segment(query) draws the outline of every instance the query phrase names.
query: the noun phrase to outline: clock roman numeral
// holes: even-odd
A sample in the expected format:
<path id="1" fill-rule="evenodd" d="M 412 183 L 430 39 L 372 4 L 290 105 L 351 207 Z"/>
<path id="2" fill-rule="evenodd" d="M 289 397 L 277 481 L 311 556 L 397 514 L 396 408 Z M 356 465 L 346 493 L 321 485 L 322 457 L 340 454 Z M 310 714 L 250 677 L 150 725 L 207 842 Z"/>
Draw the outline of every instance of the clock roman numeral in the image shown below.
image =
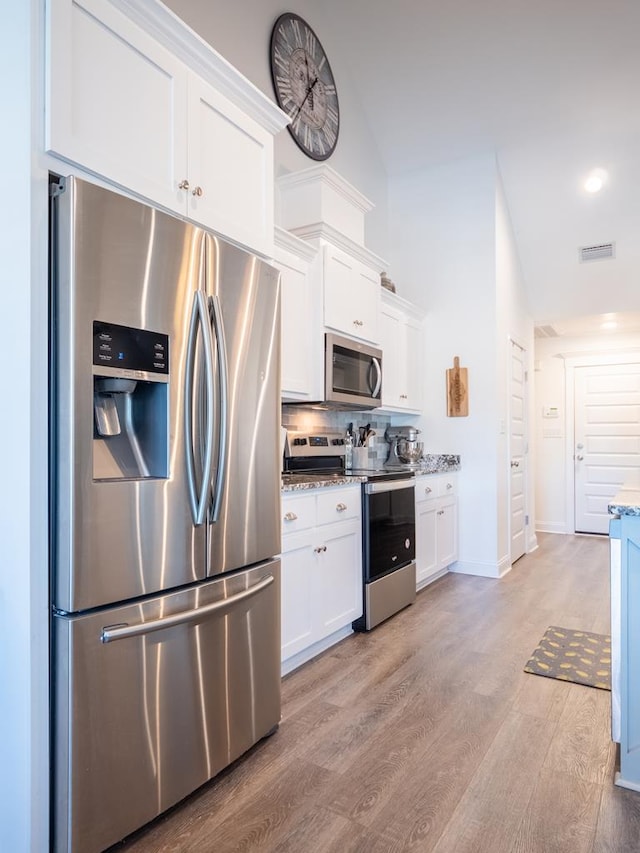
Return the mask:
<path id="1" fill-rule="evenodd" d="M 326 125 L 322 128 L 322 132 L 329 146 L 331 149 L 335 144 L 337 137 L 334 129 L 325 124 Z"/>
<path id="2" fill-rule="evenodd" d="M 280 47 L 276 47 L 274 53 L 274 59 L 276 64 L 280 70 L 287 74 L 289 73 L 289 62 L 287 58 L 285 58 L 279 48 Z"/>
<path id="3" fill-rule="evenodd" d="M 303 42 L 298 19 L 292 19 L 290 23 L 291 23 L 291 29 L 293 34 L 296 47 L 301 48 L 303 44 Z"/>
<path id="4" fill-rule="evenodd" d="M 317 42 L 313 32 L 306 28 L 305 33 L 305 44 L 307 53 L 309 54 L 311 58 L 315 58 L 315 51 Z"/>
<path id="5" fill-rule="evenodd" d="M 333 123 L 337 128 L 338 122 L 338 118 L 339 120 L 338 114 L 334 108 L 328 105 L 327 110 L 327 121 Z"/>
<path id="6" fill-rule="evenodd" d="M 316 135 L 316 145 L 313 147 L 317 148 L 318 152 L 323 155 L 327 152 L 326 151 L 323 141 L 322 135 L 322 131 L 319 131 Z"/>

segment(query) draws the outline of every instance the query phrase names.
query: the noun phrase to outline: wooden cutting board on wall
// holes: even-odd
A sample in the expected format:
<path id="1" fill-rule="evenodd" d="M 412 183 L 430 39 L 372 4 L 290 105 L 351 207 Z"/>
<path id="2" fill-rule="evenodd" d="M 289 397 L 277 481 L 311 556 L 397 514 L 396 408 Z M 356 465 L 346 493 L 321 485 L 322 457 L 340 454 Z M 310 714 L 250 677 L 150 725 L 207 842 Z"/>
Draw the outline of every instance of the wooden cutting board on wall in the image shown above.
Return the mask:
<path id="1" fill-rule="evenodd" d="M 468 407 L 468 369 L 459 367 L 459 359 L 456 355 L 454 358 L 454 365 L 452 369 L 447 369 L 446 373 L 447 381 L 447 416 L 454 417 L 468 416 L 469 412 Z"/>

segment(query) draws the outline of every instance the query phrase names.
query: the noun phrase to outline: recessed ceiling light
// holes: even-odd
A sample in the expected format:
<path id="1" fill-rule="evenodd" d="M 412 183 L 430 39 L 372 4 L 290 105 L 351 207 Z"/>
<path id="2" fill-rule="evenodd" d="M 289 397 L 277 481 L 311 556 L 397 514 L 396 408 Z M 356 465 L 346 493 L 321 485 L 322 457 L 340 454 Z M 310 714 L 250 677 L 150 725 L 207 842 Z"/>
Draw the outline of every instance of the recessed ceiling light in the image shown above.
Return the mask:
<path id="1" fill-rule="evenodd" d="M 617 328 L 617 324 L 618 325 L 616 321 L 610 320 L 612 321 L 606 321 L 601 324 L 601 328 L 604 330 L 611 330 Z"/>
<path id="2" fill-rule="evenodd" d="M 607 173 L 602 169 L 594 169 L 587 177 L 584 183 L 584 189 L 591 194 L 599 192 L 605 184 L 607 177 Z"/>

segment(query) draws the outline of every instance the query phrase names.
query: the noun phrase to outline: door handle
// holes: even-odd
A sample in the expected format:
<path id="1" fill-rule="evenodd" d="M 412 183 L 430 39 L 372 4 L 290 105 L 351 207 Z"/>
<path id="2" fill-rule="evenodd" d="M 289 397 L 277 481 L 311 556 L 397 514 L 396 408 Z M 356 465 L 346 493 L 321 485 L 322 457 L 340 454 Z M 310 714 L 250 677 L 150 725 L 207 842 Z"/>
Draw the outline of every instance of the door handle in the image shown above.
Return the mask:
<path id="1" fill-rule="evenodd" d="M 579 461 L 583 461 L 584 457 L 584 456 L 579 454 L 579 455 L 576 456 L 576 460 Z"/>
<path id="2" fill-rule="evenodd" d="M 106 643 L 121 639 L 145 635 L 152 632 L 183 624 L 203 621 L 203 618 L 228 610 L 235 605 L 255 595 L 270 586 L 274 581 L 274 576 L 270 574 L 261 579 L 258 583 L 228 598 L 194 609 L 132 625 L 126 624 L 107 626 L 102 629 L 101 642 Z"/>

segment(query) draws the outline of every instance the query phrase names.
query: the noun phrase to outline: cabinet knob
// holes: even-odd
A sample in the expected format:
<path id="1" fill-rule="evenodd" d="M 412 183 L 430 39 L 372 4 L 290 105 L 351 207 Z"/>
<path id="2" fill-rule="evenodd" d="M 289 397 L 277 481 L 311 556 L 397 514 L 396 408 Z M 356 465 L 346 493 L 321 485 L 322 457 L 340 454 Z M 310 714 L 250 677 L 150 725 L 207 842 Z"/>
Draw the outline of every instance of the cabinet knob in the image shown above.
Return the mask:
<path id="1" fill-rule="evenodd" d="M 298 516 L 293 512 L 289 511 L 284 516 L 284 520 L 288 522 L 292 521 L 297 520 Z"/>
<path id="2" fill-rule="evenodd" d="M 437 514 L 440 515 L 444 514 L 444 510 L 439 510 L 438 509 Z"/>
<path id="3" fill-rule="evenodd" d="M 179 189 L 188 190 L 190 187 L 189 181 L 186 178 L 179 183 Z"/>
<path id="4" fill-rule="evenodd" d="M 356 326 L 361 327 L 364 325 L 363 321 L 357 319 L 353 321 L 353 324 Z"/>
<path id="5" fill-rule="evenodd" d="M 322 545 L 324 546 L 319 546 L 315 548 L 314 547 L 314 552 L 317 553 L 319 553 L 326 552 L 327 548 L 326 545 Z"/>
<path id="6" fill-rule="evenodd" d="M 341 502 L 336 505 L 336 510 L 339 512 L 343 512 L 347 510 L 347 505 Z"/>
<path id="7" fill-rule="evenodd" d="M 196 197 L 202 197 L 204 193 L 202 187 L 198 186 L 196 186 L 192 191 L 192 195 Z"/>
<path id="8" fill-rule="evenodd" d="M 432 488 L 430 487 L 426 487 L 425 490 L 425 494 L 430 494 L 432 492 Z"/>
<path id="9" fill-rule="evenodd" d="M 452 484 L 451 483 L 447 483 L 446 486 L 447 490 L 449 490 L 453 488 Z"/>

